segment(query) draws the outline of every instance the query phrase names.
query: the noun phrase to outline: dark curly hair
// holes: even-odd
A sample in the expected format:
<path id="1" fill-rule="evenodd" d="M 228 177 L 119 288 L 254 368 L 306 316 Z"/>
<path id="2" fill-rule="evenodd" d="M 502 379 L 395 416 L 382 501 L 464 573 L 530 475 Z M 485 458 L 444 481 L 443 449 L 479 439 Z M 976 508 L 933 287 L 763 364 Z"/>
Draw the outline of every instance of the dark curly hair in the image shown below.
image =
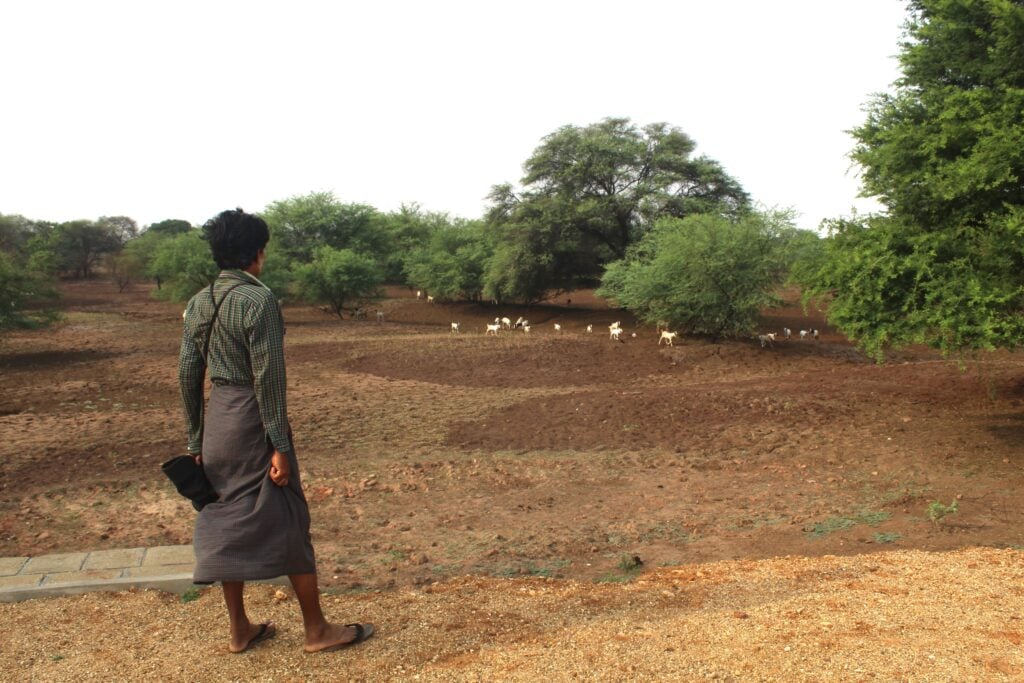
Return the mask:
<path id="1" fill-rule="evenodd" d="M 240 208 L 224 211 L 206 222 L 203 226 L 203 237 L 209 242 L 214 259 L 220 269 L 244 269 L 254 262 L 258 252 L 265 247 L 269 239 L 269 229 L 265 221 L 258 216 L 246 213 Z"/>

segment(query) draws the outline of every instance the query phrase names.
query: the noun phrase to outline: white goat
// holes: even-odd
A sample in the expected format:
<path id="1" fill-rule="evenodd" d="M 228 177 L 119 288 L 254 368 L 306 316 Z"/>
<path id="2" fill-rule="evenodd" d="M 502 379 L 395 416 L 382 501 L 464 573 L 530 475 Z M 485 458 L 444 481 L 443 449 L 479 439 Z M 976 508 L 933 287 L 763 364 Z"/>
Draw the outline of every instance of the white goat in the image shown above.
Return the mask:
<path id="1" fill-rule="evenodd" d="M 511 329 L 512 323 L 511 319 L 507 317 L 502 317 L 500 320 L 501 324 L 504 329 Z"/>
<path id="2" fill-rule="evenodd" d="M 800 330 L 799 333 L 799 338 L 802 340 L 807 338 L 811 331 L 807 330 Z"/>
<path id="3" fill-rule="evenodd" d="M 586 332 L 588 333 L 592 333 L 593 329 L 593 325 L 592 324 L 588 324 L 586 327 Z"/>
<path id="4" fill-rule="evenodd" d="M 820 337 L 819 331 L 816 327 L 811 330 L 811 335 L 814 340 L 818 341 Z"/>
<path id="5" fill-rule="evenodd" d="M 460 323 L 458 322 L 452 322 L 451 325 L 451 330 L 452 334 L 456 334 L 460 333 Z"/>
<path id="6" fill-rule="evenodd" d="M 674 340 L 678 334 L 677 332 L 670 332 L 666 330 L 662 330 L 660 334 L 658 345 L 661 345 L 662 341 L 666 341 L 669 346 L 674 346 Z"/>
<path id="7" fill-rule="evenodd" d="M 422 299 L 422 297 L 423 295 L 421 290 L 417 290 L 416 293 L 416 299 L 418 300 Z"/>
<path id="8" fill-rule="evenodd" d="M 376 319 L 378 323 L 382 323 L 383 322 L 385 317 L 385 313 L 381 310 L 377 310 L 376 313 Z"/>
<path id="9" fill-rule="evenodd" d="M 767 346 L 773 348 L 776 337 L 775 333 L 770 333 L 766 334 L 762 334 L 757 337 L 760 343 L 761 348 L 765 348 Z"/>
<path id="10" fill-rule="evenodd" d="M 522 327 L 523 331 L 528 334 L 531 330 L 531 326 L 528 324 L 524 324 Z"/>
<path id="11" fill-rule="evenodd" d="M 519 328 L 524 326 L 528 324 L 527 320 L 521 316 L 519 316 L 513 325 L 513 328 Z"/>
<path id="12" fill-rule="evenodd" d="M 561 333 L 562 329 L 562 325 L 558 323 L 554 323 L 554 329 L 556 333 Z"/>
<path id="13" fill-rule="evenodd" d="M 615 327 L 610 329 L 610 339 L 618 341 L 621 341 L 620 336 L 622 332 L 622 328 Z"/>
<path id="14" fill-rule="evenodd" d="M 434 303 L 434 297 L 431 295 L 427 295 L 426 300 L 429 303 Z"/>
<path id="15" fill-rule="evenodd" d="M 495 324 L 486 324 L 486 330 L 485 334 L 491 334 L 497 336 L 500 329 L 500 322 Z"/>
<path id="16" fill-rule="evenodd" d="M 783 337 L 787 340 L 791 338 L 792 333 L 791 329 L 787 327 L 783 327 L 782 331 Z"/>

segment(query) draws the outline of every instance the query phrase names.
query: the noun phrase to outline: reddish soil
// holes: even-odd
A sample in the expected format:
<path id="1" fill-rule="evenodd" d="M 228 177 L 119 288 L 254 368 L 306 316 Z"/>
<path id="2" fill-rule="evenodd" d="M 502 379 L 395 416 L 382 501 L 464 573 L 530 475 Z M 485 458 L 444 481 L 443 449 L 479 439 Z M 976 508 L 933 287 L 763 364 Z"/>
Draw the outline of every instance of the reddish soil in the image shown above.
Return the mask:
<path id="1" fill-rule="evenodd" d="M 629 577 L 624 558 L 640 557 L 645 566 L 790 555 L 850 554 L 869 550 L 1024 545 L 1024 507 L 1019 500 L 1024 462 L 1024 361 L 1011 353 L 986 354 L 959 365 L 920 348 L 902 352 L 880 367 L 867 360 L 813 312 L 807 317 L 797 305 L 764 313 L 763 329 L 821 327 L 821 341 L 781 341 L 765 350 L 752 341 L 719 343 L 690 337 L 659 348 L 656 333 L 583 291 L 534 307 L 426 303 L 396 289 L 382 304 L 386 322 L 339 321 L 307 306 L 286 307 L 290 413 L 314 519 L 314 538 L 324 582 L 340 591 L 417 584 L 456 574 L 529 574 L 612 580 Z M 193 513 L 162 478 L 158 465 L 185 445 L 175 374 L 182 305 L 154 301 L 144 287 L 120 295 L 110 283 L 97 281 L 64 285 L 65 321 L 48 330 L 6 333 L 0 340 L 0 435 L 9 450 L 0 473 L 0 556 L 190 541 Z M 484 323 L 505 315 L 529 317 L 534 330 L 485 337 Z M 928 519 L 927 508 L 935 500 L 960 506 L 938 522 Z M 607 325 L 617 319 L 628 329 L 622 344 L 608 340 Z M 449 323 L 458 320 L 465 332 L 453 336 Z"/>

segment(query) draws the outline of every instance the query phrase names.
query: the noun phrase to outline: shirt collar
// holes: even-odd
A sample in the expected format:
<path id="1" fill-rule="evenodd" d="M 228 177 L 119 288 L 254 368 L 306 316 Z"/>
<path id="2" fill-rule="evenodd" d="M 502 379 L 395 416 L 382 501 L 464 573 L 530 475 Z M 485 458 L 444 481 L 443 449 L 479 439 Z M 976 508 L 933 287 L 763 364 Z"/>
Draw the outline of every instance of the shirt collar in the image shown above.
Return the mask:
<path id="1" fill-rule="evenodd" d="M 252 283 L 264 288 L 270 289 L 257 278 L 248 272 L 236 269 L 232 269 L 228 270 L 223 270 L 220 272 L 220 276 Z"/>

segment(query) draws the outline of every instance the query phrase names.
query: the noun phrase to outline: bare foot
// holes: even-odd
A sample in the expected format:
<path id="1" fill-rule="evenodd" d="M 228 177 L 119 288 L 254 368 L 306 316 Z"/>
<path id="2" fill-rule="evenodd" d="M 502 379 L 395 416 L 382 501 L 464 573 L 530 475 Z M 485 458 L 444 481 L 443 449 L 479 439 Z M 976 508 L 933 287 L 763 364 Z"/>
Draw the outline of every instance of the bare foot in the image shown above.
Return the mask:
<path id="1" fill-rule="evenodd" d="M 248 628 L 236 637 L 233 633 L 229 646 L 230 653 L 238 654 L 244 652 L 251 646 L 261 641 L 272 638 L 276 633 L 276 628 L 272 622 L 268 622 L 261 624 L 249 624 Z"/>
<path id="2" fill-rule="evenodd" d="M 373 624 L 365 623 L 360 625 L 362 629 L 361 635 L 355 624 L 344 625 L 328 623 L 322 632 L 315 637 L 307 635 L 304 650 L 308 653 L 323 652 L 341 648 L 369 638 L 374 632 Z"/>

